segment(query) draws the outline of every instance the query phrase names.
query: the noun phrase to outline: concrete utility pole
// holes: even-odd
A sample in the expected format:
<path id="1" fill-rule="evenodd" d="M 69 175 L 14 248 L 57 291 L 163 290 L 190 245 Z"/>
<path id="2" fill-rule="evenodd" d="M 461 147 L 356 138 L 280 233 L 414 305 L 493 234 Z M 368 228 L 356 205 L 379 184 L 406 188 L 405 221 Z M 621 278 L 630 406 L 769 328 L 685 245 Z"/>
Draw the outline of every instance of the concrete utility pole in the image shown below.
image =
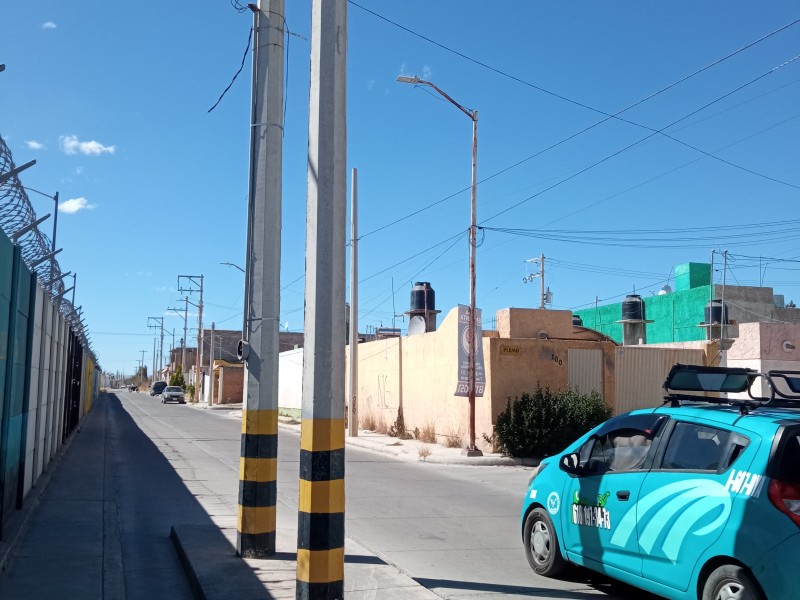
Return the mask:
<path id="1" fill-rule="evenodd" d="M 145 367 L 144 358 L 145 353 L 146 354 L 147 350 L 140 350 L 140 351 L 142 355 L 140 362 L 140 370 L 139 374 L 140 378 L 140 381 L 144 382 L 144 365 Z"/>
<path id="2" fill-rule="evenodd" d="M 349 336 L 350 367 L 349 380 L 350 388 L 348 427 L 350 437 L 358 437 L 358 348 L 358 255 L 357 250 L 358 238 L 357 215 L 357 169 L 353 168 L 351 178 L 351 251 L 350 274 L 350 310 L 349 321 L 350 325 Z"/>
<path id="3" fill-rule="evenodd" d="M 545 309 L 546 298 L 545 285 L 545 258 L 543 254 L 540 257 L 540 296 L 541 294 L 540 303 L 540 309 Z"/>
<path id="4" fill-rule="evenodd" d="M 209 364 L 210 362 L 209 376 L 210 374 L 209 383 L 209 398 L 208 403 L 209 407 L 213 406 L 214 380 L 214 342 L 215 324 L 213 321 L 211 325 L 210 342 L 210 357 Z"/>
<path id="5" fill-rule="evenodd" d="M 199 395 L 202 383 L 201 378 L 201 372 L 203 355 L 203 332 L 202 323 L 203 301 L 203 288 L 204 275 L 178 275 L 178 288 L 180 292 L 192 293 L 199 292 L 199 300 L 198 304 L 192 304 L 198 308 L 198 337 L 195 366 L 194 389 L 194 401 L 198 400 Z M 189 284 L 189 288 L 181 288 L 181 278 L 188 280 Z M 191 286 L 198 286 L 196 288 Z"/>
<path id="6" fill-rule="evenodd" d="M 307 196 L 305 325 L 302 407 L 296 598 L 344 598 L 344 532 L 345 510 L 344 448 L 344 364 L 345 330 L 343 315 L 345 302 L 346 140 L 346 92 L 347 0 L 312 0 Z"/>
<path id="7" fill-rule="evenodd" d="M 188 297 L 184 298 L 185 305 L 182 316 L 184 321 L 184 335 L 181 341 L 182 350 L 181 365 L 182 373 L 185 374 L 186 368 L 186 340 L 187 334 L 188 302 Z M 180 316 L 181 313 L 180 309 L 174 308 L 166 309 L 175 312 Z M 174 329 L 173 331 L 173 349 L 174 347 Z"/>
<path id="8" fill-rule="evenodd" d="M 148 328 L 154 328 L 158 327 L 160 331 L 160 350 L 158 354 L 159 360 L 157 364 L 159 375 L 163 369 L 163 352 L 164 330 L 164 317 L 148 317 Z M 156 373 L 155 350 L 154 352 L 154 378 Z"/>
<path id="9" fill-rule="evenodd" d="M 258 6 L 248 5 L 254 13 L 254 38 L 250 138 L 250 162 L 245 299 L 245 321 L 246 337 L 240 345 L 240 358 L 245 361 L 245 377 L 236 552 L 243 557 L 266 557 L 275 553 L 277 488 L 278 400 L 278 364 L 279 342 L 283 113 L 284 55 L 284 0 L 260 0 Z"/>

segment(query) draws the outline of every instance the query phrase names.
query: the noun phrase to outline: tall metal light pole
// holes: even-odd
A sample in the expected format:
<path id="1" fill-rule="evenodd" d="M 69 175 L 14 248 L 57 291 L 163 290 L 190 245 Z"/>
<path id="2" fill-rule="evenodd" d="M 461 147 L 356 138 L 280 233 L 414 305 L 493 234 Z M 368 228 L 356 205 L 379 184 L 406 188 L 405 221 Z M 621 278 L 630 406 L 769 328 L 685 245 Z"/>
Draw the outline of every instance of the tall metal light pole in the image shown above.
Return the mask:
<path id="1" fill-rule="evenodd" d="M 478 115 L 477 110 L 469 109 L 458 103 L 445 92 L 431 82 L 423 80 L 416 76 L 412 77 L 399 76 L 396 80 L 401 83 L 407 83 L 415 85 L 424 85 L 432 88 L 471 119 L 473 125 L 472 148 L 471 216 L 469 235 L 469 282 L 470 290 L 468 352 L 468 387 L 469 409 L 469 445 L 465 452 L 466 456 L 481 456 L 482 452 L 476 447 L 475 420 L 476 374 L 476 253 L 477 185 L 477 133 Z M 482 344 L 482 339 L 477 341 Z"/>

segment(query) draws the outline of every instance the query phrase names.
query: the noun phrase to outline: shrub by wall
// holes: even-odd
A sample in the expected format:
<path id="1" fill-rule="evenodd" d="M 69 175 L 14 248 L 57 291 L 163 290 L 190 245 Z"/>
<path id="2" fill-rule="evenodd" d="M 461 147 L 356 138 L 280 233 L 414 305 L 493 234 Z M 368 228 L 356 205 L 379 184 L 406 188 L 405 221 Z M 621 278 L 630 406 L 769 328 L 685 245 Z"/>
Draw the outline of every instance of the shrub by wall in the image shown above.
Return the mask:
<path id="1" fill-rule="evenodd" d="M 524 393 L 521 398 L 509 399 L 506 410 L 499 415 L 495 427 L 495 434 L 498 446 L 504 454 L 521 458 L 541 458 L 558 453 L 576 438 L 595 426 L 611 417 L 612 411 L 597 392 L 582 394 L 577 389 L 553 392 L 548 388 L 537 387 L 533 394 Z"/>

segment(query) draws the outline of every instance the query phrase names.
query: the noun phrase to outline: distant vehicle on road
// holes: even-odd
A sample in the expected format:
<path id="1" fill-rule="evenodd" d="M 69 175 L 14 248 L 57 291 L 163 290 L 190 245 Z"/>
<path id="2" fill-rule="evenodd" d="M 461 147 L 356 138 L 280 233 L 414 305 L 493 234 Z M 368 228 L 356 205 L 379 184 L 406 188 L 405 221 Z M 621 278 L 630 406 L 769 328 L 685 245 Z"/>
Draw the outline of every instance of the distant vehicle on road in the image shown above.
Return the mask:
<path id="1" fill-rule="evenodd" d="M 178 386 L 167 386 L 163 391 L 161 395 L 161 402 L 166 403 L 172 401 L 176 401 L 182 404 L 185 404 L 185 397 L 184 392 L 182 388 Z"/>
<path id="2" fill-rule="evenodd" d="M 164 390 L 168 385 L 166 381 L 156 381 L 151 385 L 150 395 L 153 396 L 161 395 Z"/>
<path id="3" fill-rule="evenodd" d="M 665 597 L 684 600 L 786 600 L 797 597 L 800 586 L 800 444 L 800 372 L 774 371 L 762 373 L 749 369 L 675 365 L 664 382 L 666 406 L 623 414 L 608 420 L 569 445 L 562 455 L 543 459 L 527 486 L 521 513 L 521 532 L 528 562 L 537 574 L 554 577 L 569 563 L 578 564 Z M 755 397 L 751 385 L 759 379 L 768 397 Z"/>
<path id="4" fill-rule="evenodd" d="M 128 390 L 132 392 L 137 391 L 137 386 L 133 385 L 129 385 L 128 388 Z"/>

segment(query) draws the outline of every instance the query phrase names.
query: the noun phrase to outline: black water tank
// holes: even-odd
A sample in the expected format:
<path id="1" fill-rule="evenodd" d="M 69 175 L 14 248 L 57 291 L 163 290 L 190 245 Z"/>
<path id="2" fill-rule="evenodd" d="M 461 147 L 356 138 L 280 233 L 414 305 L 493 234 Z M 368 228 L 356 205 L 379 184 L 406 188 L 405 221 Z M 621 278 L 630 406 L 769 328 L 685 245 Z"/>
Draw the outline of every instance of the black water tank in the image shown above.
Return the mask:
<path id="1" fill-rule="evenodd" d="M 411 291 L 410 307 L 410 311 L 423 311 L 427 310 L 431 311 L 435 310 L 435 293 L 429 282 L 416 282 Z"/>
<path id="2" fill-rule="evenodd" d="M 573 315 L 572 318 L 572 325 L 575 326 L 583 326 L 583 322 L 581 317 L 578 315 Z"/>
<path id="3" fill-rule="evenodd" d="M 714 299 L 705 306 L 704 313 L 704 322 L 707 324 L 729 324 L 727 307 L 723 305 L 722 300 Z"/>
<path id="4" fill-rule="evenodd" d="M 637 320 L 641 321 L 645 320 L 645 307 L 643 299 L 640 295 L 633 294 L 631 295 L 627 295 L 622 304 L 622 320 Z"/>

